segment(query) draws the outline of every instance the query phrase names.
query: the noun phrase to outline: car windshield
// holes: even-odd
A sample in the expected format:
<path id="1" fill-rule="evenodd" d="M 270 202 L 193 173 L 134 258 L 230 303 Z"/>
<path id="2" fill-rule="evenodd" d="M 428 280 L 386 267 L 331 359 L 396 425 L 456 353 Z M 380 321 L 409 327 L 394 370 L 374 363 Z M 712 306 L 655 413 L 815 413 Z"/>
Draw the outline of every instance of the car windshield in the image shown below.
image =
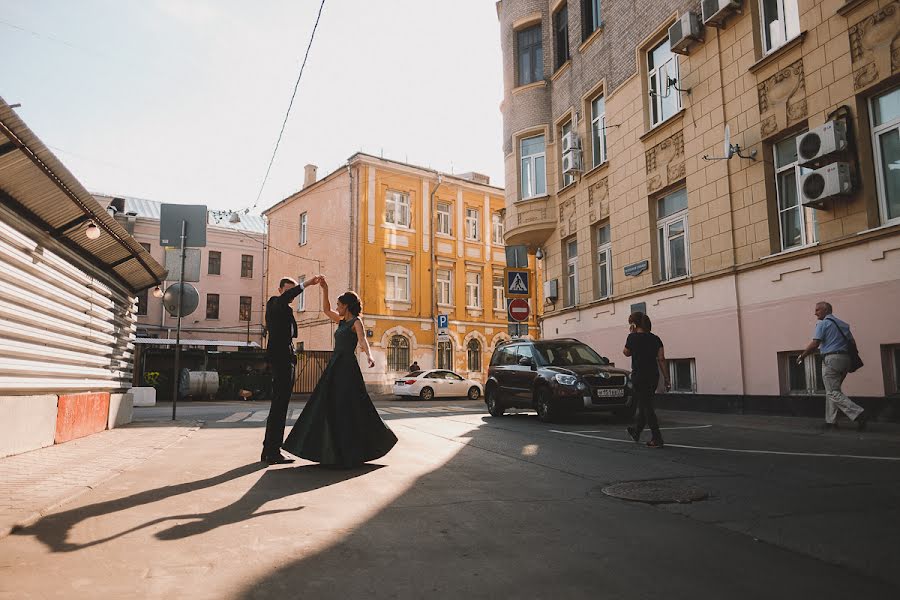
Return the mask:
<path id="1" fill-rule="evenodd" d="M 610 363 L 588 346 L 584 344 L 559 343 L 561 344 L 543 344 L 534 348 L 546 365 L 565 367 L 584 365 L 595 366 L 604 366 Z"/>

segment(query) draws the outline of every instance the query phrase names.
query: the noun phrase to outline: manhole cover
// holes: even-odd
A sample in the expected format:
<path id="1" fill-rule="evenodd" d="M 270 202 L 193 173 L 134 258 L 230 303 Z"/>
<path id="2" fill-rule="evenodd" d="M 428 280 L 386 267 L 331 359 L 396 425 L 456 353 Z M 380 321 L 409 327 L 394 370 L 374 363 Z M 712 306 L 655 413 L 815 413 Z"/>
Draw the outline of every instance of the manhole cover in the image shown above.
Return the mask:
<path id="1" fill-rule="evenodd" d="M 708 497 L 708 493 L 696 487 L 673 481 L 638 481 L 614 484 L 601 489 L 605 495 L 625 500 L 655 504 L 660 503 L 687 503 L 702 500 Z"/>

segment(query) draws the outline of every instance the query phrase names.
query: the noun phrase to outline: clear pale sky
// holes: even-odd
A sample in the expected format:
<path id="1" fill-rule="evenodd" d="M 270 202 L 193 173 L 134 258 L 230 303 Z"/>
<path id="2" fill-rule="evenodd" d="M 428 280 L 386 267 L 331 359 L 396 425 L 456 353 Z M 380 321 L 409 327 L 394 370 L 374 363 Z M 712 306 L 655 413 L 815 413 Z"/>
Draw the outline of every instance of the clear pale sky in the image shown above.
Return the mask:
<path id="1" fill-rule="evenodd" d="M 22 103 L 17 112 L 90 191 L 146 198 L 166 202 L 207 204 L 210 209 L 242 209 L 253 205 L 268 164 L 319 6 L 319 0 L 0 0 L 0 94 L 8 103 Z M 451 172 L 478 171 L 489 175 L 493 184 L 503 186 L 501 99 L 502 80 L 498 25 L 494 0 L 326 0 L 322 18 L 276 160 L 260 201 L 261 210 L 300 188 L 305 163 L 318 164 L 320 177 L 343 164 L 356 150 Z"/>

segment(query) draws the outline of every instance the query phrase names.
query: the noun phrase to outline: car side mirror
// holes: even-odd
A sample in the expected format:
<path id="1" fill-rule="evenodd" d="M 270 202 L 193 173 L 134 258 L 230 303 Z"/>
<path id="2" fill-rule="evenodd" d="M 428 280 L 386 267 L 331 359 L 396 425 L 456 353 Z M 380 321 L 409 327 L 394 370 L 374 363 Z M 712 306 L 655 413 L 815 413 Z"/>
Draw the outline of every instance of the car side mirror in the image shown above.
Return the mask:
<path id="1" fill-rule="evenodd" d="M 518 363 L 521 366 L 527 366 L 532 367 L 534 366 L 534 362 L 533 358 L 529 357 L 523 357 L 519 358 Z"/>

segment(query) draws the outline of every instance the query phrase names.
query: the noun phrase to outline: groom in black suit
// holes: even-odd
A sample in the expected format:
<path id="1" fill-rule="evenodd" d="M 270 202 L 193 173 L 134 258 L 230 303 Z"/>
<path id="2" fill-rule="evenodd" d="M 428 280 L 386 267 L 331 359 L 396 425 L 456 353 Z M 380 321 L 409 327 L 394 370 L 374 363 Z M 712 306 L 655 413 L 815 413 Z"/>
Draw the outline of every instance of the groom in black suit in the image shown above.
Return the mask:
<path id="1" fill-rule="evenodd" d="M 283 440 L 288 408 L 291 397 L 294 380 L 296 356 L 293 340 L 297 335 L 297 324 L 290 303 L 308 286 L 320 283 L 320 275 L 307 281 L 298 283 L 290 278 L 282 278 L 279 283 L 279 295 L 271 296 L 266 304 L 265 319 L 268 335 L 266 356 L 272 372 L 273 384 L 273 395 L 267 422 L 262 454 L 260 460 L 270 465 L 294 462 L 283 456 L 280 450 Z"/>

